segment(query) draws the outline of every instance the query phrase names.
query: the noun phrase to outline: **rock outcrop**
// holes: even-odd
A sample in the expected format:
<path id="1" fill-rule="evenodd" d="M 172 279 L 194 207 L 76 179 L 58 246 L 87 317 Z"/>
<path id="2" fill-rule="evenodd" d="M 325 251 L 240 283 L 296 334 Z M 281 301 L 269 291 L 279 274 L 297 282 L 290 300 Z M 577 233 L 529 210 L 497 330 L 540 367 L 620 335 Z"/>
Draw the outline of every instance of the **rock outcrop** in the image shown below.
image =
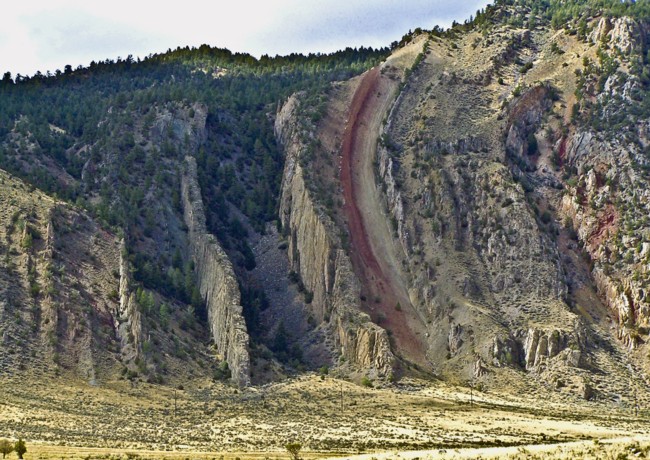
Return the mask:
<path id="1" fill-rule="evenodd" d="M 113 316 L 115 321 L 114 326 L 118 337 L 120 341 L 120 345 L 123 361 L 127 363 L 134 361 L 141 354 L 141 337 L 142 333 L 141 314 L 138 307 L 135 294 L 131 288 L 131 271 L 127 256 L 127 248 L 123 239 L 120 244 L 119 277 L 119 303 Z"/>
<path id="2" fill-rule="evenodd" d="M 618 327 L 617 336 L 630 348 L 635 348 L 640 342 L 639 333 L 650 326 L 650 300 L 647 286 L 650 267 L 648 256 L 650 245 L 642 235 L 648 232 L 647 220 L 640 218 L 640 209 L 650 209 L 650 193 L 639 190 L 634 186 L 642 181 L 642 173 L 631 165 L 643 163 L 644 153 L 635 145 L 607 141 L 590 132 L 578 131 L 563 142 L 565 150 L 565 162 L 580 172 L 575 182 L 569 186 L 561 202 L 561 212 L 566 217 L 593 263 L 592 275 L 599 293 L 611 309 Z M 625 205 L 625 203 L 636 203 L 634 208 Z M 631 227 L 637 229 L 633 235 L 630 231 Z"/>
<path id="3" fill-rule="evenodd" d="M 438 374 L 467 377 L 474 370 L 479 375 L 489 375 L 488 366 L 508 366 L 535 372 L 548 355 L 554 358 L 569 346 L 564 342 L 537 350 L 539 343 L 526 355 L 526 331 L 548 324 L 563 330 L 561 324 L 573 324 L 575 317 L 566 302 L 567 284 L 559 253 L 551 233 L 552 227 L 539 221 L 539 210 L 530 206 L 525 176 L 534 166 L 534 152 L 529 150 L 530 139 L 553 104 L 556 92 L 549 84 L 522 85 L 499 113 L 485 103 L 496 94 L 479 83 L 481 73 L 491 66 L 486 53 L 478 60 L 474 54 L 461 66 L 462 51 L 450 59 L 448 51 L 433 40 L 422 61 L 412 72 L 380 135 L 376 176 L 385 193 L 388 212 L 406 257 L 402 262 L 411 300 L 426 325 L 425 335 L 431 360 Z M 565 335 L 574 333 L 568 326 Z"/>
<path id="4" fill-rule="evenodd" d="M 528 136 L 535 131 L 544 113 L 551 107 L 552 103 L 549 93 L 551 92 L 551 87 L 546 84 L 541 84 L 525 92 L 513 105 L 509 112 L 509 117 L 510 125 L 507 133 L 506 144 L 506 150 L 507 154 L 520 158 L 524 158 L 524 154 L 533 155 L 537 152 L 531 152 L 528 140 Z"/>
<path id="5" fill-rule="evenodd" d="M 206 128 L 205 128 L 208 110 L 204 104 L 198 103 L 194 103 L 189 108 L 184 105 L 180 104 L 176 106 L 172 105 L 160 110 L 151 127 L 150 134 L 151 140 L 156 143 L 161 144 L 167 139 L 171 137 L 185 142 L 184 148 L 191 150 L 196 150 L 206 138 Z"/>
<path id="6" fill-rule="evenodd" d="M 552 358 L 558 355 L 560 351 L 566 348 L 568 339 L 565 331 L 555 330 L 550 331 L 533 328 L 528 331 L 523 345 L 524 361 L 525 369 L 530 370 L 537 368 L 543 364 L 546 359 Z"/>
<path id="7" fill-rule="evenodd" d="M 182 198 L 185 222 L 188 228 L 190 246 L 197 276 L 199 290 L 207 306 L 209 326 L 217 351 L 228 364 L 233 380 L 240 386 L 250 385 L 250 361 L 248 349 L 249 338 L 244 318 L 239 288 L 232 264 L 214 236 L 207 232 L 203 204 L 197 178 L 196 163 L 194 157 L 186 157 L 181 184 Z"/>
<path id="8" fill-rule="evenodd" d="M 505 338 L 495 338 L 493 342 L 492 355 L 493 359 L 492 363 L 498 367 L 506 366 L 523 369 L 533 372 L 540 372 L 547 366 L 550 360 L 559 360 L 574 368 L 584 367 L 586 362 L 584 350 L 585 346 L 586 334 L 580 325 L 576 324 L 572 330 L 531 327 L 526 330 L 520 330 Z"/>
<path id="9" fill-rule="evenodd" d="M 622 17 L 612 19 L 608 17 L 601 17 L 598 21 L 593 30 L 588 37 L 594 42 L 608 42 L 615 47 L 622 53 L 626 55 L 642 50 L 642 44 L 644 43 L 647 32 L 643 26 L 636 21 L 629 17 Z"/>
<path id="10" fill-rule="evenodd" d="M 356 369 L 380 376 L 386 376 L 391 372 L 395 359 L 390 347 L 388 336 L 385 330 L 371 322 L 369 316 L 359 310 L 360 287 L 349 259 L 341 245 L 334 222 L 319 207 L 305 180 L 300 158 L 306 145 L 303 140 L 308 134 L 300 132 L 296 111 L 300 103 L 298 97 L 292 96 L 277 114 L 275 128 L 277 137 L 284 149 L 286 157 L 279 212 L 283 230 L 288 235 L 289 241 L 288 255 L 292 270 L 299 274 L 306 289 L 313 293 L 312 309 L 319 321 L 328 323 L 333 338 L 340 351 L 341 360 L 347 362 Z"/>

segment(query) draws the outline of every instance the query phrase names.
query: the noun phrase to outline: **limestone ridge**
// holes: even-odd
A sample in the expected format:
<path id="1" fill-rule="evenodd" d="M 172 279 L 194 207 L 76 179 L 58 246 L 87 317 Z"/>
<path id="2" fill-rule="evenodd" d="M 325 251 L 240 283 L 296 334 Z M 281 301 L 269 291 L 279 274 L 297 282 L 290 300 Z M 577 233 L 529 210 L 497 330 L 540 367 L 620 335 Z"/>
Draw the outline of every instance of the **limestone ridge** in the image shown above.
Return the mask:
<path id="1" fill-rule="evenodd" d="M 131 269 L 128 261 L 126 245 L 124 239 L 120 242 L 119 277 L 119 302 L 117 310 L 114 312 L 115 330 L 120 340 L 123 362 L 129 362 L 139 357 L 141 353 L 141 338 L 142 334 L 141 315 L 136 300 L 135 293 L 131 288 Z"/>
<path id="2" fill-rule="evenodd" d="M 188 228 L 190 248 L 195 265 L 199 290 L 207 306 L 209 327 L 218 354 L 227 362 L 232 374 L 232 380 L 241 386 L 250 385 L 250 361 L 248 349 L 249 338 L 244 318 L 239 288 L 231 262 L 215 238 L 206 230 L 206 221 L 197 177 L 196 160 L 188 155 L 185 160 L 181 183 L 181 191 L 185 222 Z"/>
<path id="3" fill-rule="evenodd" d="M 275 125 L 276 136 L 284 149 L 286 159 L 281 194 L 279 215 L 284 233 L 289 237 L 288 255 L 292 270 L 299 274 L 306 288 L 313 293 L 312 309 L 318 321 L 327 322 L 341 355 L 353 368 L 381 376 L 389 375 L 395 362 L 386 331 L 370 321 L 370 317 L 358 309 L 360 294 L 359 282 L 353 271 L 351 262 L 337 238 L 335 224 L 324 212 L 320 212 L 306 183 L 300 160 L 301 154 L 305 147 L 297 117 L 297 112 L 300 102 L 297 96 L 292 96 L 277 114 Z"/>
<path id="4" fill-rule="evenodd" d="M 41 334 L 43 343 L 47 346 L 49 353 L 54 354 L 54 347 L 48 343 L 47 337 L 55 334 L 58 322 L 58 309 L 51 293 L 54 289 L 54 283 L 52 279 L 47 279 L 44 286 L 45 295 L 41 303 L 42 307 L 41 316 L 41 320 L 43 325 Z M 55 251 L 55 236 L 53 219 L 54 209 L 49 209 L 45 237 L 45 248 L 43 252 L 43 260 L 50 262 L 53 260 Z"/>

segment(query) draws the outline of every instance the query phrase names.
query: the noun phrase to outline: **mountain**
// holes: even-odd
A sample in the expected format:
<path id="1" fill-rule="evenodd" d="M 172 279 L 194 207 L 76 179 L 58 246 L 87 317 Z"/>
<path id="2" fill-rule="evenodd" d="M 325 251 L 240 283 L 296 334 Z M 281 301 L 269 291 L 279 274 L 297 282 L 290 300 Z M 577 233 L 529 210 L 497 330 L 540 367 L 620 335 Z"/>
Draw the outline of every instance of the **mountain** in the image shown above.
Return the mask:
<path id="1" fill-rule="evenodd" d="M 0 89 L 1 240 L 3 266 L 0 293 L 1 373 L 10 377 L 19 369 L 38 381 L 60 375 L 102 386 L 121 380 L 167 386 L 202 378 L 255 386 L 317 369 L 368 384 L 386 384 L 406 378 L 435 379 L 497 391 L 524 391 L 532 385 L 559 397 L 613 403 L 648 400 L 650 312 L 650 186 L 650 10 L 647 2 L 501 0 L 447 30 L 414 30 L 387 49 L 348 49 L 335 54 L 257 58 L 210 47 L 182 48 L 142 60 L 105 61 L 51 75 L 2 79 Z"/>
<path id="2" fill-rule="evenodd" d="M 303 103 L 298 95 L 285 105 L 275 123 L 288 155 L 280 212 L 285 234 L 289 237 L 289 260 L 313 297 L 318 319 L 336 324 L 334 334 L 345 361 L 373 376 L 389 377 L 414 370 L 452 381 L 476 380 L 494 386 L 533 376 L 561 391 L 576 392 L 592 399 L 594 387 L 603 389 L 599 397 L 612 398 L 627 391 L 630 378 L 644 388 L 647 369 L 647 262 L 645 212 L 647 121 L 647 25 L 628 16 L 612 17 L 588 11 L 575 15 L 558 30 L 543 24 L 567 13 L 556 5 L 536 13 L 520 2 L 488 8 L 471 23 L 442 33 L 417 34 L 379 66 L 330 90 L 324 119 L 305 131 L 294 114 Z M 346 311 L 352 303 L 357 319 Z"/>
<path id="3" fill-rule="evenodd" d="M 195 49 L 179 49 L 138 62 L 131 59 L 102 62 L 50 76 L 11 79 L 7 74 L 2 85 L 1 162 L 5 170 L 51 196 L 51 207 L 39 214 L 31 203 L 41 200 L 35 195 L 7 208 L 7 235 L 3 245 L 8 267 L 24 257 L 28 261 L 4 287 L 24 287 L 3 299 L 3 335 L 9 348 L 3 354 L 11 365 L 32 366 L 31 353 L 51 372 L 70 371 L 91 380 L 116 377 L 116 371 L 126 378 L 162 383 L 193 372 L 231 379 L 243 385 L 250 384 L 249 355 L 259 345 L 260 362 L 273 362 L 273 339 L 261 336 L 265 328 L 259 316 L 269 303 L 251 246 L 259 241 L 275 217 L 283 165 L 269 116 L 275 113 L 277 102 L 299 90 L 317 91 L 332 80 L 346 79 L 377 62 L 388 50 L 350 49 L 333 54 L 256 59 L 205 46 Z M 74 227 L 76 219 L 61 218 L 61 232 L 51 216 L 62 211 L 83 215 L 90 223 L 88 239 L 110 234 L 112 261 L 101 263 L 93 245 L 63 257 L 58 248 L 79 237 L 67 227 Z M 299 348 L 288 349 L 298 339 L 293 337 L 274 352 L 294 367 L 303 366 Z M 78 290 L 71 266 L 91 283 L 98 281 L 92 269 L 108 274 L 101 288 Z M 21 245 L 21 237 L 31 233 L 40 235 L 33 246 Z M 60 339 L 70 336 L 76 337 L 74 347 Z M 86 330 L 83 340 L 73 331 Z M 185 371 L 173 362 L 187 362 Z M 48 237 L 55 247 L 41 244 Z M 100 361 L 107 367 L 97 371 Z M 42 263 L 29 265 L 32 258 Z"/>

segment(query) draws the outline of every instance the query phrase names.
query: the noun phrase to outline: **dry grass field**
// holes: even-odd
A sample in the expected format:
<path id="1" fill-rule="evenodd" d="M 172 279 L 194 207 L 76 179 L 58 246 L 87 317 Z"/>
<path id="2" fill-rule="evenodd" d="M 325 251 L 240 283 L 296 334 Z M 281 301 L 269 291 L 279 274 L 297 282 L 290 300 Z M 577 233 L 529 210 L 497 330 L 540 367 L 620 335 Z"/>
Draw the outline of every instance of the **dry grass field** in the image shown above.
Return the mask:
<path id="1" fill-rule="evenodd" d="M 290 458 L 283 446 L 289 442 L 302 443 L 302 458 L 340 457 L 365 459 L 422 458 L 591 458 L 619 458 L 617 454 L 645 456 L 649 445 L 650 418 L 643 410 L 638 417 L 628 408 L 595 402 L 559 400 L 550 392 L 543 398 L 539 390 L 517 396 L 503 391 L 479 392 L 438 382 L 408 381 L 387 388 L 368 388 L 331 377 L 313 375 L 261 387 L 242 390 L 202 380 L 188 382 L 181 390 L 140 383 L 135 386 L 126 381 L 105 382 L 93 387 L 85 383 L 53 379 L 48 383 L 30 383 L 17 377 L 0 381 L 3 397 L 0 401 L 0 437 L 27 439 L 28 449 L 27 459 L 168 458 L 199 459 Z"/>

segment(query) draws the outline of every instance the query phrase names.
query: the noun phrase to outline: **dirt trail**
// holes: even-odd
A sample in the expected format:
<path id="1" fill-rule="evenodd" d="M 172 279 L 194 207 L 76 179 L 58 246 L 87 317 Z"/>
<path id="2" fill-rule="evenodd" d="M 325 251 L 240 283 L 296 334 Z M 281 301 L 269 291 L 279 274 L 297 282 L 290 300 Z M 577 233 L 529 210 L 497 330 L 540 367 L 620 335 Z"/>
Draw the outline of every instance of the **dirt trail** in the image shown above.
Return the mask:
<path id="1" fill-rule="evenodd" d="M 366 300 L 364 310 L 371 315 L 373 320 L 389 331 L 395 346 L 393 351 L 399 356 L 428 370 L 430 366 L 425 356 L 426 346 L 424 341 L 426 328 L 411 303 L 402 275 L 389 223 L 390 219 L 385 215 L 380 199 L 380 193 L 375 181 L 373 166 L 382 120 L 392 104 L 398 81 L 381 75 L 380 68 L 376 67 L 365 74 L 353 97 L 342 143 L 341 179 L 345 201 L 344 210 L 350 235 L 351 257 L 354 268 L 362 283 L 362 294 Z"/>

